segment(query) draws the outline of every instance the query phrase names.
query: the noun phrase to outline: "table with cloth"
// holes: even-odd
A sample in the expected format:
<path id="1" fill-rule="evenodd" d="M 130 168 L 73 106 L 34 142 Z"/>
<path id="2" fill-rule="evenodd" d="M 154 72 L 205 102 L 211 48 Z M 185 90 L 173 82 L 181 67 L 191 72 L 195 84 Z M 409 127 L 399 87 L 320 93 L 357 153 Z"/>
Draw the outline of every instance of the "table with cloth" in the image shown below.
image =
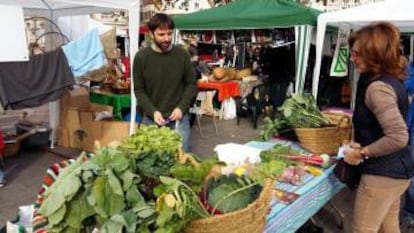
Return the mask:
<path id="1" fill-rule="evenodd" d="M 90 92 L 89 98 L 92 103 L 102 104 L 105 105 L 109 105 L 113 107 L 113 115 L 115 120 L 121 120 L 123 119 L 122 114 L 122 110 L 123 108 L 127 108 L 129 109 L 131 105 L 131 98 L 129 94 L 117 94 L 105 91 L 99 90 L 94 90 Z"/>
<path id="2" fill-rule="evenodd" d="M 214 104 L 220 106 L 220 109 L 218 114 L 220 119 L 233 119 L 236 115 L 236 106 L 235 101 L 231 98 L 240 96 L 240 92 L 239 83 L 236 81 L 219 82 L 211 81 L 206 82 L 198 82 L 197 87 L 199 91 L 214 90 L 218 91 L 216 97 L 214 99 Z"/>
<path id="3" fill-rule="evenodd" d="M 246 97 L 250 92 L 251 94 L 252 90 L 254 87 L 263 83 L 263 81 L 259 79 L 255 79 L 257 80 L 252 80 L 246 81 L 242 80 L 238 81 L 239 85 L 240 98 L 241 97 Z"/>
<path id="4" fill-rule="evenodd" d="M 232 97 L 236 97 L 240 95 L 239 83 L 235 81 L 221 82 L 207 81 L 209 82 L 198 82 L 196 87 L 200 90 L 212 89 L 217 90 L 218 94 L 217 93 L 218 101 L 221 102 L 226 99 Z"/>
<path id="5" fill-rule="evenodd" d="M 314 176 L 307 173 L 304 175 L 302 184 L 298 186 L 291 185 L 286 183 L 279 182 L 276 184 L 276 188 L 290 192 L 296 193 L 300 196 L 290 204 L 286 204 L 273 200 L 270 205 L 271 209 L 267 217 L 267 221 L 264 232 L 269 233 L 279 233 L 294 232 L 298 229 L 309 219 L 315 214 L 336 195 L 339 191 L 346 186 L 337 180 L 333 173 L 334 166 L 332 166 L 323 170 L 323 174 L 319 176 Z M 246 145 L 264 150 L 272 148 L 279 140 L 264 142 L 252 141 L 246 144 Z"/>

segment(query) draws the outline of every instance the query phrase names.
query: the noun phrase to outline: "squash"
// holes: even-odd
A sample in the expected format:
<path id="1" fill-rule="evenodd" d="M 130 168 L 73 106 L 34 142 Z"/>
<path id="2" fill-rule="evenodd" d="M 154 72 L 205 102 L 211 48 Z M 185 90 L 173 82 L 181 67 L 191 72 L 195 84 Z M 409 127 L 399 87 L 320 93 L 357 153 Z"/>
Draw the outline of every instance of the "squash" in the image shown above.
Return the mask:
<path id="1" fill-rule="evenodd" d="M 226 69 L 222 67 L 217 67 L 213 69 L 213 75 L 216 80 L 219 80 L 225 77 L 226 75 Z"/>

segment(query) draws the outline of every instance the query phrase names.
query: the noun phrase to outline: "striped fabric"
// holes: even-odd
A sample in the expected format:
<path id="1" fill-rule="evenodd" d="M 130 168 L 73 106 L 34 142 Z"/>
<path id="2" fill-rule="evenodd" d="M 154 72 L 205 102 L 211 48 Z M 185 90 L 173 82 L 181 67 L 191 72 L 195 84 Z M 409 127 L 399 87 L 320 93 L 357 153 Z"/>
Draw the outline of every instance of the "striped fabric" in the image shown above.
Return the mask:
<path id="1" fill-rule="evenodd" d="M 314 26 L 306 25 L 295 26 L 295 63 L 296 67 L 295 86 L 295 93 L 299 94 L 303 94 L 306 75 L 306 71 L 308 66 L 308 61 L 310 46 L 311 36 L 311 32 Z"/>

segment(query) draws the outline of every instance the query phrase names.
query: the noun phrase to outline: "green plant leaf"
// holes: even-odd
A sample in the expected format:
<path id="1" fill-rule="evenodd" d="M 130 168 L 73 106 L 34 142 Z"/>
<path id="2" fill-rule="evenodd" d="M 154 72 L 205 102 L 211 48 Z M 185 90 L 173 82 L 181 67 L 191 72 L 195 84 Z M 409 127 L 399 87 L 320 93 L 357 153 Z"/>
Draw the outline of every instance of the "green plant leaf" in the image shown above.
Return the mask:
<path id="1" fill-rule="evenodd" d="M 109 184 L 108 178 L 104 177 L 98 177 L 95 181 L 90 194 L 94 196 L 95 203 L 94 208 L 97 213 L 103 217 L 106 218 L 120 212 L 125 208 L 124 197 L 113 192 L 113 191 Z"/>
<path id="2" fill-rule="evenodd" d="M 124 195 L 122 187 L 120 182 L 116 176 L 114 174 L 111 169 L 106 169 L 105 174 L 106 174 L 108 178 L 108 182 L 113 192 L 114 193 L 120 196 L 122 196 Z"/>
<path id="3" fill-rule="evenodd" d="M 95 214 L 95 212 L 92 206 L 90 206 L 86 199 L 87 195 L 86 192 L 84 192 L 77 194 L 72 200 L 72 201 L 67 203 L 68 207 L 67 216 L 66 214 L 65 221 L 70 227 L 79 229 L 84 227 L 82 223 L 86 218 Z"/>
<path id="4" fill-rule="evenodd" d="M 66 211 L 66 205 L 64 204 L 60 206 L 60 207 L 57 211 L 52 214 L 48 216 L 48 220 L 50 225 L 58 225 L 64 218 Z"/>

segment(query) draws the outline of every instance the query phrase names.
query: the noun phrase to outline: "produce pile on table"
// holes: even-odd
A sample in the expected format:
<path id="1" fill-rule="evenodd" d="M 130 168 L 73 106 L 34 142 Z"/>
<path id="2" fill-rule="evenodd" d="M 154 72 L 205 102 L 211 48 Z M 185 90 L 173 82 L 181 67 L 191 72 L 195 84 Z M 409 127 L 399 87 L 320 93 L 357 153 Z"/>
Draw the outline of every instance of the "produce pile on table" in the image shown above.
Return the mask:
<path id="1" fill-rule="evenodd" d="M 48 220 L 46 228 L 48 232 L 92 232 L 94 228 L 99 228 L 101 233 L 128 232 L 149 232 L 164 233 L 182 232 L 187 224 L 196 219 L 210 217 L 216 214 L 224 214 L 244 208 L 256 200 L 261 191 L 264 180 L 270 177 L 278 177 L 286 166 L 285 162 L 281 160 L 271 159 L 258 164 L 257 169 L 253 167 L 248 172 L 241 174 L 221 175 L 220 170 L 221 163 L 214 158 L 199 161 L 189 154 L 184 154 L 181 150 L 182 143 L 179 134 L 165 127 L 149 126 L 141 126 L 139 130 L 115 148 L 105 147 L 97 151 L 94 156 L 87 160 L 80 156 L 74 163 L 63 169 L 51 187 L 43 193 L 43 201 L 38 211 L 42 215 Z"/>
<path id="2" fill-rule="evenodd" d="M 333 125 L 327 117 L 322 114 L 318 107 L 314 98 L 311 94 L 294 94 L 285 100 L 281 107 L 278 108 L 278 113 L 274 118 L 266 117 L 264 121 L 260 135 L 263 140 L 268 140 L 274 136 L 282 135 L 288 132 L 292 132 L 294 128 L 319 128 Z"/>

